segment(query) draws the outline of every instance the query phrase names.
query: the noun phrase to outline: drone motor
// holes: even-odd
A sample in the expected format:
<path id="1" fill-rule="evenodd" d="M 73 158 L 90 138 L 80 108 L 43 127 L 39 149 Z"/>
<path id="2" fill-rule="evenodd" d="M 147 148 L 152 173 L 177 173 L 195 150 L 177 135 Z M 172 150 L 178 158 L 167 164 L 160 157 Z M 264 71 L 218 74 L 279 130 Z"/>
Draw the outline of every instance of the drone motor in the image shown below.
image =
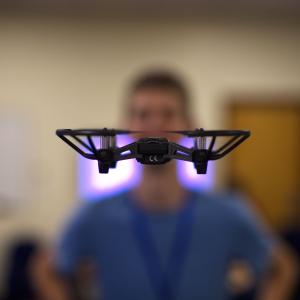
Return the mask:
<path id="1" fill-rule="evenodd" d="M 196 136 L 198 137 L 194 137 L 194 150 L 192 156 L 192 160 L 194 164 L 194 168 L 196 169 L 198 175 L 199 174 L 206 174 L 208 165 L 208 151 L 206 148 L 207 137 L 205 136 Z"/>
<path id="2" fill-rule="evenodd" d="M 100 135 L 99 138 L 100 143 L 99 149 L 95 149 L 97 154 L 98 165 L 99 173 L 108 173 L 110 168 L 116 168 L 117 162 L 114 158 L 114 152 L 113 150 L 116 146 L 116 136 L 114 135 Z M 89 140 L 91 145 L 92 142 L 91 137 Z"/>

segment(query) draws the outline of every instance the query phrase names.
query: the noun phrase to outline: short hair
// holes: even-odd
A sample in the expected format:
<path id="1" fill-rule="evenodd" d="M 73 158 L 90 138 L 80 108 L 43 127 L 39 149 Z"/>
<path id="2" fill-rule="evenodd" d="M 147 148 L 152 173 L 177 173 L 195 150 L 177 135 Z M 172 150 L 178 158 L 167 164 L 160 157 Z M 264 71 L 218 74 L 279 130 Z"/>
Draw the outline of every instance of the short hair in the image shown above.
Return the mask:
<path id="1" fill-rule="evenodd" d="M 182 79 L 175 73 L 171 71 L 167 70 L 155 70 L 153 71 L 148 71 L 141 74 L 135 78 L 132 82 L 129 88 L 128 97 L 129 98 L 134 94 L 139 91 L 146 89 L 156 89 L 169 90 L 173 91 L 179 95 L 179 100 L 181 101 L 183 108 L 183 112 L 185 117 L 189 117 L 190 113 L 190 109 L 191 103 L 190 95 L 187 87 L 183 79 Z"/>

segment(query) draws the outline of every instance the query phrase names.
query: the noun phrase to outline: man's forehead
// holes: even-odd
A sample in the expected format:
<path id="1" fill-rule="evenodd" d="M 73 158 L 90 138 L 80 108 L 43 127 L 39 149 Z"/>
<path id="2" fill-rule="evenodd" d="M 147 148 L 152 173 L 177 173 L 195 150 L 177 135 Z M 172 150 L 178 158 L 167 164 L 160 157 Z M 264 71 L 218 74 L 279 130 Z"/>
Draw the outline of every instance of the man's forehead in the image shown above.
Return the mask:
<path id="1" fill-rule="evenodd" d="M 169 89 L 153 88 L 151 89 L 145 89 L 138 91 L 131 95 L 131 102 L 134 106 L 153 105 L 151 106 L 168 105 L 172 105 L 177 106 L 179 103 L 179 98 L 180 98 L 177 92 L 173 90 Z"/>

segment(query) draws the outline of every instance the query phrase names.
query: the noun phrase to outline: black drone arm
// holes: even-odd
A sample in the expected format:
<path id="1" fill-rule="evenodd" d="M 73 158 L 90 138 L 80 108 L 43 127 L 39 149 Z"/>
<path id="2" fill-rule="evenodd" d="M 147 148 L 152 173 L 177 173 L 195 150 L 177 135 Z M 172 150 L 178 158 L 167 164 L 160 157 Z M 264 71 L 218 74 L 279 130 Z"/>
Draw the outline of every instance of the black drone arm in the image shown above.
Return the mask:
<path id="1" fill-rule="evenodd" d="M 236 148 L 250 136 L 250 132 L 249 135 L 247 132 L 247 134 L 233 137 L 227 142 L 216 150 L 214 151 L 211 149 L 209 157 L 210 160 L 215 160 L 219 159 L 223 157 L 232 151 Z"/>
<path id="2" fill-rule="evenodd" d="M 96 159 L 95 155 L 90 147 L 85 143 L 81 140 L 76 137 L 77 136 L 72 135 L 71 137 L 75 140 L 81 145 L 83 146 L 83 148 L 93 153 L 88 153 L 86 152 L 82 149 L 78 147 L 75 143 L 71 141 L 70 137 L 62 134 L 56 134 L 66 143 L 76 151 L 83 156 L 88 159 Z"/>
<path id="3" fill-rule="evenodd" d="M 171 141 L 170 145 L 170 149 L 169 156 L 171 159 L 176 159 L 186 161 L 192 161 L 193 148 L 189 148 L 181 145 L 180 144 L 172 143 Z"/>
<path id="4" fill-rule="evenodd" d="M 114 151 L 116 161 L 118 161 L 130 159 L 137 158 L 138 156 L 136 142 L 134 142 L 116 149 Z"/>

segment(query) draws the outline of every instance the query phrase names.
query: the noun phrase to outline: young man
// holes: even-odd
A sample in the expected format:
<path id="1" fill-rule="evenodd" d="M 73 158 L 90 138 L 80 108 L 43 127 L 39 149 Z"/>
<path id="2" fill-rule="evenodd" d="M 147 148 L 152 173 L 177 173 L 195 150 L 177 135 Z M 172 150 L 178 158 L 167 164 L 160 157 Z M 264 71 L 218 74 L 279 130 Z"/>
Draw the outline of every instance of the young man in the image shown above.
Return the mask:
<path id="1" fill-rule="evenodd" d="M 242 261 L 250 268 L 252 284 L 262 281 L 268 267 L 272 265 L 279 271 L 265 284 L 260 296 L 264 295 L 262 299 L 285 299 L 291 276 L 288 260 L 284 259 L 278 243 L 271 242 L 271 238 L 259 227 L 249 212 L 231 199 L 188 191 L 181 186 L 176 175 L 176 162 L 172 161 L 164 165 L 155 166 L 145 165 L 139 186 L 127 193 L 98 202 L 86 204 L 72 219 L 62 236 L 57 255 L 57 268 L 65 278 L 74 279 L 83 264 L 87 262 L 91 263 L 95 269 L 95 282 L 101 293 L 97 299 L 112 300 L 194 300 L 198 299 L 213 300 L 229 299 L 229 288 L 226 280 L 230 265 L 236 261 Z M 179 135 L 161 133 L 166 130 L 192 129 L 189 94 L 183 83 L 171 73 L 158 71 L 144 74 L 133 83 L 127 96 L 124 112 L 126 128 L 133 130 L 143 130 L 150 131 L 152 136 L 163 136 L 173 141 L 178 141 Z"/>

